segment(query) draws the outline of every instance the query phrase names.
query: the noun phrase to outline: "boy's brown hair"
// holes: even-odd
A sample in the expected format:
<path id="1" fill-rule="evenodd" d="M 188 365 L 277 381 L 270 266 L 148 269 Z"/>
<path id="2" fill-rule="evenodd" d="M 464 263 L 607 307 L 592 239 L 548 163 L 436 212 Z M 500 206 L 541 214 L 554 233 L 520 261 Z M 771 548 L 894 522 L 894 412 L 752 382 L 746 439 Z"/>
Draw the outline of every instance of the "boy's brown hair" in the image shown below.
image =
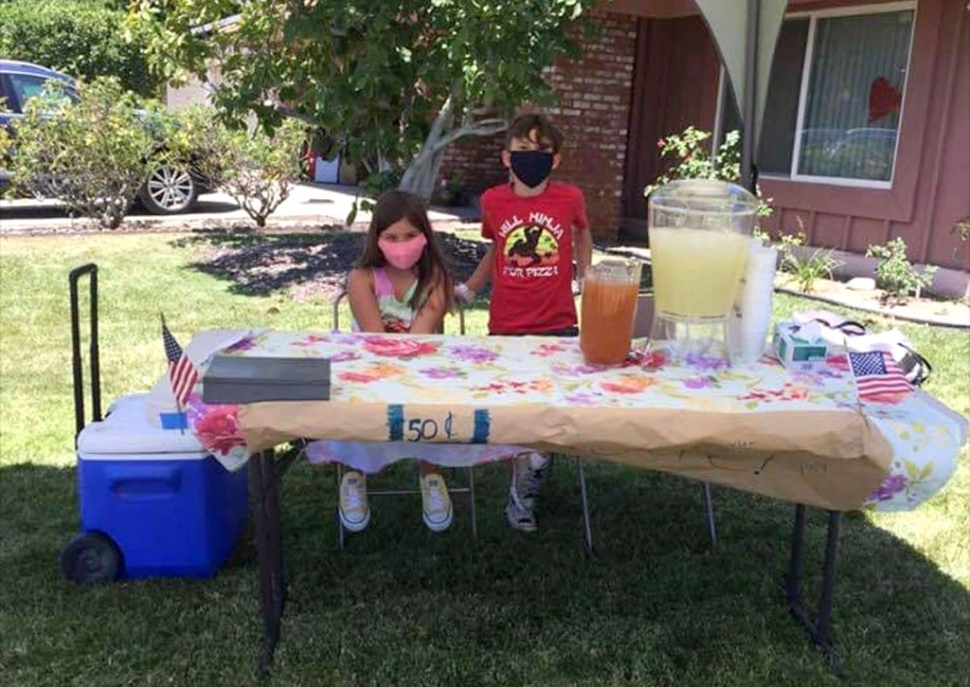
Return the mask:
<path id="1" fill-rule="evenodd" d="M 510 150 L 513 139 L 533 140 L 539 143 L 540 149 L 549 150 L 554 154 L 559 153 L 564 139 L 563 134 L 543 115 L 536 113 L 530 113 L 517 116 L 508 128 L 505 143 L 505 149 Z M 535 138 L 531 135 L 535 131 Z"/>

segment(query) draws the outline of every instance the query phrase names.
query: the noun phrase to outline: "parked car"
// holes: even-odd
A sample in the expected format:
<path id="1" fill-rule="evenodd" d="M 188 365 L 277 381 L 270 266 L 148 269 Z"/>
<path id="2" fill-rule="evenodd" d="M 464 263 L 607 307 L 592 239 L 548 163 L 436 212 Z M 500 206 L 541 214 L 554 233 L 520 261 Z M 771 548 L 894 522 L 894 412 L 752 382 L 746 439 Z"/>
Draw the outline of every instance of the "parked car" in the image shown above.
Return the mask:
<path id="1" fill-rule="evenodd" d="M 212 191 L 212 185 L 189 160 L 184 166 L 167 164 L 157 167 L 137 194 L 139 202 L 149 212 L 162 215 L 186 212 L 194 207 L 200 194 Z M 0 102 L 4 102 L 5 110 L 0 110 L 0 123 L 15 135 L 16 122 L 22 118 L 27 101 L 42 94 L 46 84 L 50 81 L 56 81 L 62 84 L 67 97 L 77 100 L 76 82 L 71 77 L 39 65 L 11 60 L 0 60 Z M 0 168 L 0 192 L 9 185 L 9 174 Z M 164 141 L 160 141 L 160 146 L 164 147 Z"/>

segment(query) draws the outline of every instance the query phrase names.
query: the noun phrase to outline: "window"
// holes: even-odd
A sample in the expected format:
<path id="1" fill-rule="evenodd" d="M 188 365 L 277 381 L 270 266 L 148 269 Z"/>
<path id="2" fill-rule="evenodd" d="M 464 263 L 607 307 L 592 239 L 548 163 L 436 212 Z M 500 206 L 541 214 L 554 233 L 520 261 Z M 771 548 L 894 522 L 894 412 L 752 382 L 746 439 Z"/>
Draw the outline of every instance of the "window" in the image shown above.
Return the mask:
<path id="1" fill-rule="evenodd" d="M 40 76 L 18 73 L 10 73 L 9 78 L 13 93 L 22 111 L 26 106 L 27 101 L 33 98 L 43 96 L 48 79 Z M 64 91 L 66 96 L 75 101 L 76 96 L 71 87 L 64 84 Z"/>
<path id="2" fill-rule="evenodd" d="M 898 3 L 867 8 L 840 9 L 793 16 L 783 23 L 775 54 L 757 160 L 761 174 L 850 185 L 884 188 L 891 187 L 915 13 L 914 3 Z"/>

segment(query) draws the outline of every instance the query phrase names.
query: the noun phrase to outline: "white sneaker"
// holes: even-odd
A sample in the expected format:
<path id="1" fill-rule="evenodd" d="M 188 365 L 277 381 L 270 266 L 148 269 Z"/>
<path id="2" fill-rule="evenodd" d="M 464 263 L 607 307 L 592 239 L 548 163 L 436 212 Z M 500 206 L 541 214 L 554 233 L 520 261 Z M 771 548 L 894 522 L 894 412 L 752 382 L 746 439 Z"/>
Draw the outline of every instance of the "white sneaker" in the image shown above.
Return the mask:
<path id="1" fill-rule="evenodd" d="M 535 452 L 515 457 L 513 466 L 511 490 L 514 491 L 515 500 L 526 510 L 533 511 L 546 470 L 551 462 L 551 458 Z"/>
<path id="2" fill-rule="evenodd" d="M 420 477 L 422 501 L 422 517 L 425 524 L 431 531 L 442 532 L 449 527 L 453 519 L 453 513 L 451 501 L 444 478 L 438 473 L 428 473 Z"/>
<path id="3" fill-rule="evenodd" d="M 366 476 L 358 471 L 350 470 L 341 477 L 338 512 L 340 520 L 344 528 L 352 532 L 359 532 L 365 529 L 369 523 L 371 515 L 367 493 Z"/>

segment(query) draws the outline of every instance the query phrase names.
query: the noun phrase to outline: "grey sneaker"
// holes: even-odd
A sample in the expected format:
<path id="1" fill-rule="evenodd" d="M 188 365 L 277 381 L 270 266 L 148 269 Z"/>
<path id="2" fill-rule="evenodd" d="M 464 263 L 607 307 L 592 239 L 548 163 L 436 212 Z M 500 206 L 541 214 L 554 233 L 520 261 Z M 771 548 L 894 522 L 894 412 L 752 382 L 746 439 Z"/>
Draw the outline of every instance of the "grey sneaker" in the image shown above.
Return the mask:
<path id="1" fill-rule="evenodd" d="M 514 487 L 510 486 L 508 501 L 505 510 L 505 514 L 508 522 L 511 527 L 520 531 L 527 532 L 534 532 L 538 529 L 533 510 L 521 503 L 516 494 Z"/>
<path id="2" fill-rule="evenodd" d="M 526 510 L 533 511 L 546 470 L 551 462 L 550 458 L 541 454 L 534 452 L 514 458 L 514 465 L 510 493 L 514 492 L 515 500 Z"/>

